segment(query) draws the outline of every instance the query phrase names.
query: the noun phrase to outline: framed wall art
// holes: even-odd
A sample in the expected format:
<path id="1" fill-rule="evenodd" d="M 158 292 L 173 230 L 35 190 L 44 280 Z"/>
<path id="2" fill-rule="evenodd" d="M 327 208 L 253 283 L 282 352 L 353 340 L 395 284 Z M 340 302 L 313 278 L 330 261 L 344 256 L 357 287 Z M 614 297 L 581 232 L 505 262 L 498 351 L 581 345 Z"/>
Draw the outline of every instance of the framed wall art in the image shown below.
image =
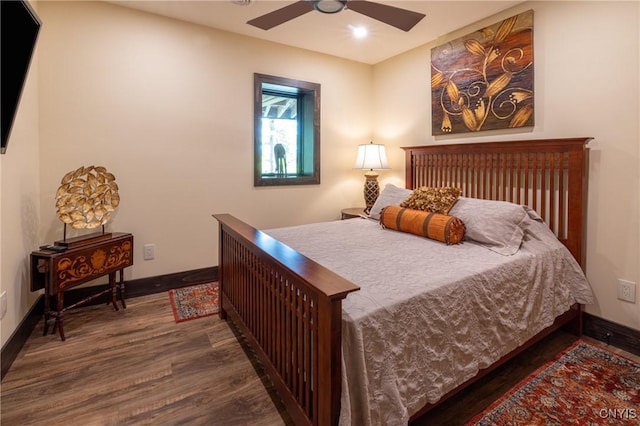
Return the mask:
<path id="1" fill-rule="evenodd" d="M 431 54 L 432 126 L 432 135 L 440 135 L 501 129 L 529 127 L 534 125 L 534 67 L 533 44 L 533 10 L 529 10 L 477 31 L 433 48 Z"/>

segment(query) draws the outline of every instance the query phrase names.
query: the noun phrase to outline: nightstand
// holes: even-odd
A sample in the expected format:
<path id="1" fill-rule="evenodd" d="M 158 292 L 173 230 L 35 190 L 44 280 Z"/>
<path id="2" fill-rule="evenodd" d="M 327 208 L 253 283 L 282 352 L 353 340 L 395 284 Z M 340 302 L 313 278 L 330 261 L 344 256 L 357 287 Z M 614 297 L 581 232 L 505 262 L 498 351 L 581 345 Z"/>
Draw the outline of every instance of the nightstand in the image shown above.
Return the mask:
<path id="1" fill-rule="evenodd" d="M 365 215 L 364 210 L 364 208 L 357 207 L 355 208 L 350 208 L 342 209 L 341 214 L 341 218 L 342 220 L 360 217 L 361 215 Z"/>

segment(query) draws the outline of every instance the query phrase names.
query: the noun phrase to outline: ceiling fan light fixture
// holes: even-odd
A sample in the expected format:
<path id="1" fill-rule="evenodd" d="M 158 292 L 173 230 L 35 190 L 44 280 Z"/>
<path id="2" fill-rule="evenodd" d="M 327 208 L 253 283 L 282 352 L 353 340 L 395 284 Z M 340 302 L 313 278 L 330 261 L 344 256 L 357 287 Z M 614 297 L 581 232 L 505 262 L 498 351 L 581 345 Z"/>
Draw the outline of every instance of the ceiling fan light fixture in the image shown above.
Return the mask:
<path id="1" fill-rule="evenodd" d="M 248 24 L 264 30 L 267 30 L 313 11 L 316 11 L 327 14 L 334 14 L 339 12 L 346 8 L 352 11 L 384 23 L 404 31 L 408 31 L 416 25 L 426 15 L 416 12 L 372 1 L 358 0 L 360 1 L 342 0 L 297 0 L 297 1 L 246 22 Z"/>
<path id="2" fill-rule="evenodd" d="M 314 9 L 320 12 L 324 13 L 331 14 L 339 12 L 345 8 L 347 1 L 345 0 L 314 0 L 313 5 Z"/>

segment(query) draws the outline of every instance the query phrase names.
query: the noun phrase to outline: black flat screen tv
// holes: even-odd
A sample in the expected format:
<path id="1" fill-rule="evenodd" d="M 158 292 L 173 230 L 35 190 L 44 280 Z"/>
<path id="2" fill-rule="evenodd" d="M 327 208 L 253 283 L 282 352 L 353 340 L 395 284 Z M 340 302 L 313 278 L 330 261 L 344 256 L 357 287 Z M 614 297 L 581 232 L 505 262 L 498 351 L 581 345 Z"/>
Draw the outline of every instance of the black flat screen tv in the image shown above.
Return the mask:
<path id="1" fill-rule="evenodd" d="M 11 130 L 20 99 L 41 24 L 39 18 L 26 0 L 0 0 L 0 92 L 1 104 L 0 108 L 1 134 L 1 142 L 0 153 L 5 154 Z"/>

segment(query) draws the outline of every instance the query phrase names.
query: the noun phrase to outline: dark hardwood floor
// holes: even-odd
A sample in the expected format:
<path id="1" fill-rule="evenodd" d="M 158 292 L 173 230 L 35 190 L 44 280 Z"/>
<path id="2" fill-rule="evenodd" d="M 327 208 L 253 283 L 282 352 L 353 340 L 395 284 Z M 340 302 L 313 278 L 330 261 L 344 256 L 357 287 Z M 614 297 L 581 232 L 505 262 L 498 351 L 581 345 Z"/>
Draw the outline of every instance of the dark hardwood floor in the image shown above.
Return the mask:
<path id="1" fill-rule="evenodd" d="M 127 309 L 114 312 L 112 307 L 102 304 L 68 311 L 65 317 L 66 342 L 62 342 L 57 335 L 42 336 L 42 320 L 34 331 L 2 381 L 1 392 L 1 422 L 3 426 L 18 425 L 118 425 L 144 424 L 165 425 L 281 425 L 286 424 L 228 324 L 213 316 L 176 324 L 173 318 L 167 292 L 127 300 Z"/>
<path id="2" fill-rule="evenodd" d="M 114 312 L 111 307 L 103 304 L 68 311 L 65 320 L 66 341 L 62 343 L 57 335 L 42 336 L 42 320 L 34 331 L 1 383 L 1 422 L 3 426 L 18 425 L 129 425 L 135 424 L 174 425 L 288 425 L 293 424 L 281 408 L 261 370 L 233 326 L 214 316 L 178 324 L 174 322 L 167 293 L 162 293 L 129 299 L 126 310 Z M 433 425 L 461 425 L 519 381 L 574 341 L 576 337 L 563 332 L 558 332 L 415 422 L 414 426 Z"/>

